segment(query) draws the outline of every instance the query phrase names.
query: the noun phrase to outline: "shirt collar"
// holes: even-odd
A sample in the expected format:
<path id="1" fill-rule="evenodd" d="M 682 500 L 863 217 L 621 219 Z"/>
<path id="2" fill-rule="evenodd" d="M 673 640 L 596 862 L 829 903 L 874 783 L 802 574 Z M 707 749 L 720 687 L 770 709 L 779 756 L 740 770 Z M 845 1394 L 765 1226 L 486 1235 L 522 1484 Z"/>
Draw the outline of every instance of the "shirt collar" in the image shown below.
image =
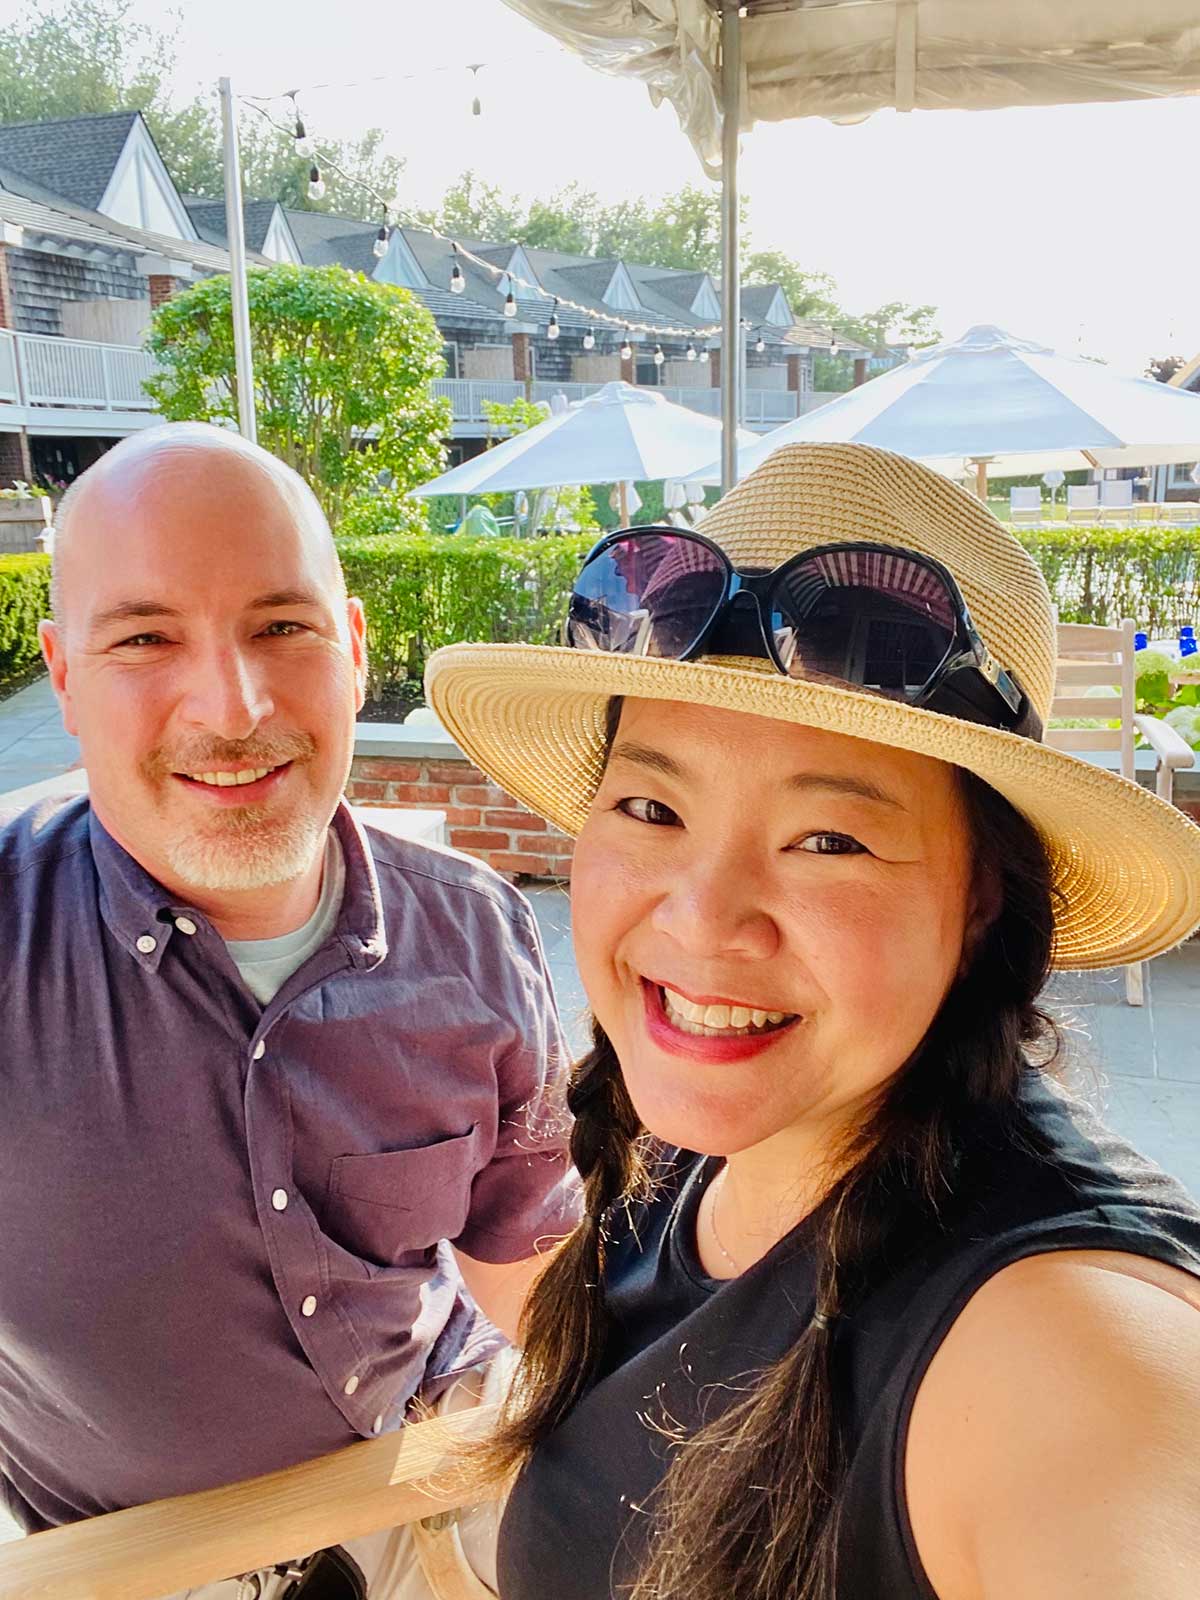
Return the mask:
<path id="1" fill-rule="evenodd" d="M 198 923 L 207 920 L 193 907 L 172 897 L 106 830 L 93 809 L 89 808 L 90 845 L 98 876 L 100 910 L 106 924 L 119 943 L 144 969 L 156 973 L 168 942 L 176 934 L 176 917 L 190 917 Z M 332 820 L 345 860 L 346 884 L 335 933 L 355 966 L 367 971 L 385 960 L 388 949 L 381 893 L 368 839 L 343 799 Z"/>

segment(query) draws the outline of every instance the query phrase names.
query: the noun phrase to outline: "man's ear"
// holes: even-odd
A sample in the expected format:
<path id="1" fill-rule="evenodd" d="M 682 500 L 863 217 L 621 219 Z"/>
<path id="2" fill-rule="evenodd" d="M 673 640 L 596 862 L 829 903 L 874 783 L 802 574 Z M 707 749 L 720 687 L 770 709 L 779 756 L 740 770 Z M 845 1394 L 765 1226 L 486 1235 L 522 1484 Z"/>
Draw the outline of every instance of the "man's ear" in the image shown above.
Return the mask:
<path id="1" fill-rule="evenodd" d="M 64 633 L 60 624 L 47 620 L 39 622 L 38 636 L 42 654 L 47 666 L 52 688 L 57 698 L 66 731 L 75 737 L 79 734 L 68 684 L 68 672 Z"/>
<path id="2" fill-rule="evenodd" d="M 367 676 L 367 653 L 365 612 L 361 599 L 351 596 L 347 602 L 347 613 L 355 675 L 356 695 L 356 711 L 360 711 L 365 703 Z"/>

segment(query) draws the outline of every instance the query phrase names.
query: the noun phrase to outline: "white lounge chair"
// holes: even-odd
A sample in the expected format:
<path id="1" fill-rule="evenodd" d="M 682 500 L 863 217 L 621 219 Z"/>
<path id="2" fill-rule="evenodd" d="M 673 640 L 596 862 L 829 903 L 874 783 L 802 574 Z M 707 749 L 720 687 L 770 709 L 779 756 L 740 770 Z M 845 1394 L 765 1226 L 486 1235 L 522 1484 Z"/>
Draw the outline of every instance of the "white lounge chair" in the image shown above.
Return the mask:
<path id="1" fill-rule="evenodd" d="M 1104 480 L 1098 485 L 1100 492 L 1099 503 L 1100 521 L 1104 523 L 1129 524 L 1133 518 L 1133 481 L 1129 479 Z"/>
<path id="2" fill-rule="evenodd" d="M 1042 494 L 1038 486 L 1010 487 L 1010 522 L 1014 525 L 1039 525 L 1043 518 Z"/>
<path id="3" fill-rule="evenodd" d="M 1156 793 L 1171 803 L 1175 771 L 1195 765 L 1195 753 L 1175 730 L 1155 717 L 1135 712 L 1135 622 L 1126 619 L 1117 627 L 1059 624 L 1057 635 L 1058 658 L 1055 689 L 1045 741 L 1049 746 L 1082 755 L 1117 752 L 1116 768 L 1125 778 L 1136 781 L 1134 734 L 1142 734 L 1156 757 Z M 1131 1006 L 1144 1004 L 1144 962 L 1126 967 L 1126 995 Z M 1100 720 L 1101 727 L 1075 728 L 1054 727 L 1055 719 L 1086 719 Z M 1111 694 L 1088 694 L 1094 688 L 1108 688 Z"/>
<path id="4" fill-rule="evenodd" d="M 1068 485 L 1066 490 L 1067 508 L 1067 522 L 1091 522 L 1096 520 L 1099 508 L 1099 484 L 1092 483 L 1081 485 Z"/>

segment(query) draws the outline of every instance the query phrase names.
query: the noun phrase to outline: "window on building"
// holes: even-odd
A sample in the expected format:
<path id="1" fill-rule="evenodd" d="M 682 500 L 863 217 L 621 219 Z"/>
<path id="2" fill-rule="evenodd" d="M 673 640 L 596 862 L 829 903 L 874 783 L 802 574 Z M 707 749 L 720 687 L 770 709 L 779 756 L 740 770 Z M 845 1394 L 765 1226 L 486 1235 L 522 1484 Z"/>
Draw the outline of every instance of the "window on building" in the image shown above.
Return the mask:
<path id="1" fill-rule="evenodd" d="M 458 345 L 451 341 L 443 344 L 443 356 L 445 364 L 445 377 L 449 379 L 456 379 L 460 377 Z"/>

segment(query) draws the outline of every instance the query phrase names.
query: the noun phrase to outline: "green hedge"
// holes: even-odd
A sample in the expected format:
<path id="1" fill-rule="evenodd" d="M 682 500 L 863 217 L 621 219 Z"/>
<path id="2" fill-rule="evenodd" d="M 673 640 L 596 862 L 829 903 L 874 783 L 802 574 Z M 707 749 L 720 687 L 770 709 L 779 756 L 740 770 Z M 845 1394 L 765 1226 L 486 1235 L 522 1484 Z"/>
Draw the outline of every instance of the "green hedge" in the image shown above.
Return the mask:
<path id="1" fill-rule="evenodd" d="M 426 656 L 440 645 L 462 641 L 555 643 L 570 589 L 582 557 L 594 541 L 592 535 L 521 539 L 399 534 L 337 539 L 349 591 L 363 600 L 367 614 L 371 690 L 377 697 L 386 685 L 421 676 Z"/>
<path id="2" fill-rule="evenodd" d="M 42 554 L 12 554 L 0 556 L 0 681 L 18 674 L 36 660 L 40 652 L 37 631 L 39 621 L 49 615 L 50 591 L 50 558 Z"/>
<path id="3" fill-rule="evenodd" d="M 1181 623 L 1200 623 L 1200 529 L 1151 525 L 1130 528 L 1070 527 L 1051 529 L 1020 528 L 1012 530 L 1041 566 L 1062 621 L 1107 625 L 1131 617 L 1149 634 L 1173 633 Z"/>

